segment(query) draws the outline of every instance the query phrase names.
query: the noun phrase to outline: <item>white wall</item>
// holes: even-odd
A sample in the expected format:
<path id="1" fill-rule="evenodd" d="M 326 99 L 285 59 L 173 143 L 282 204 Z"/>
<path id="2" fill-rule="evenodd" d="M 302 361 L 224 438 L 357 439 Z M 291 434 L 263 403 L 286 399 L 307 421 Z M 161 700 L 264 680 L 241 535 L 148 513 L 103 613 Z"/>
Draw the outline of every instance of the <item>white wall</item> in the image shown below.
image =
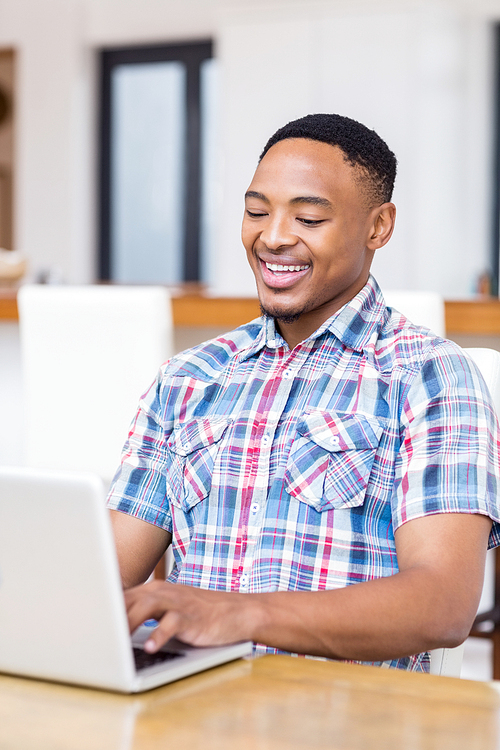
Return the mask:
<path id="1" fill-rule="evenodd" d="M 492 65 L 491 20 L 500 19 L 500 0 L 456 0 L 448 2 L 367 0 L 363 2 L 270 0 L 250 4 L 243 0 L 51 0 L 0 0 L 0 46 L 15 46 L 19 51 L 16 207 L 16 244 L 30 255 L 33 271 L 57 265 L 67 281 L 80 282 L 93 279 L 95 266 L 95 150 L 96 112 L 95 49 L 104 46 L 213 37 L 222 64 L 221 153 L 222 204 L 219 218 L 219 253 L 211 278 L 218 293 L 253 295 L 254 288 L 239 238 L 243 195 L 266 137 L 287 120 L 312 111 L 335 111 L 357 118 L 377 130 L 399 156 L 400 168 L 395 199 L 398 205 L 397 231 L 389 246 L 378 253 L 374 272 L 385 287 L 430 288 L 451 297 L 470 294 L 476 276 L 486 267 L 489 253 Z"/>
<path id="2" fill-rule="evenodd" d="M 358 119 L 379 132 L 399 157 L 399 170 L 395 198 L 398 208 L 397 230 L 390 244 L 379 252 L 373 269 L 384 287 L 433 289 L 453 298 L 471 293 L 475 278 L 488 264 L 491 131 L 491 33 L 485 13 L 473 16 L 459 7 L 430 3 L 388 5 L 352 2 L 343 7 L 336 3 L 291 6 L 284 22 L 282 13 L 238 10 L 221 30 L 220 55 L 226 72 L 224 126 L 226 154 L 225 189 L 225 220 L 222 230 L 222 261 L 219 273 L 221 290 L 236 286 L 241 295 L 252 291 L 252 281 L 242 258 L 227 263 L 237 243 L 239 219 L 242 211 L 241 197 L 250 178 L 258 154 L 269 135 L 287 120 L 312 111 L 336 111 Z"/>

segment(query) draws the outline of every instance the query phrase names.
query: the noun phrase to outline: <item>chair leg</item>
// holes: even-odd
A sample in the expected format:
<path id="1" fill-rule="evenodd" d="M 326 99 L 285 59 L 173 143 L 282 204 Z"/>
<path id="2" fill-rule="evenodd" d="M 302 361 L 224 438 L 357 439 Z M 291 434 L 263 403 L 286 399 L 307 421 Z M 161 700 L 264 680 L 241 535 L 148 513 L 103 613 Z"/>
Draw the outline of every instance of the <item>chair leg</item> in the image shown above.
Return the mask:
<path id="1" fill-rule="evenodd" d="M 493 631 L 492 635 L 493 647 L 493 679 L 500 679 L 500 618 L 498 614 L 498 610 L 500 603 L 500 555 L 497 549 L 495 551 L 495 608 L 497 611 L 496 615 L 493 620 Z"/>
<path id="2" fill-rule="evenodd" d="M 500 679 L 500 629 L 497 625 L 493 632 L 491 637 L 493 644 L 493 679 L 498 680 Z"/>

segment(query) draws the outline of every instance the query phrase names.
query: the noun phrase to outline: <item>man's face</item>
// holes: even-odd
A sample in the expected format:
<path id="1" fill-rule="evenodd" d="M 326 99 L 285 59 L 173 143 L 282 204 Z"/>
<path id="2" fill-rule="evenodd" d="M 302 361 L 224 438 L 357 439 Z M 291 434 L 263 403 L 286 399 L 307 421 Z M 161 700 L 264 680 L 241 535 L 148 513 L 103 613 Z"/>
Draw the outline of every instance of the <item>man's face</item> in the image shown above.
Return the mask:
<path id="1" fill-rule="evenodd" d="M 368 208 L 354 170 L 345 160 L 340 149 L 321 142 L 297 138 L 283 140 L 271 147 L 258 166 L 247 192 L 242 237 L 249 262 L 255 275 L 260 303 L 265 312 L 276 318 L 283 334 L 289 343 L 288 332 L 294 344 L 306 337 L 355 295 L 366 284 L 374 250 L 367 249 L 376 210 Z"/>

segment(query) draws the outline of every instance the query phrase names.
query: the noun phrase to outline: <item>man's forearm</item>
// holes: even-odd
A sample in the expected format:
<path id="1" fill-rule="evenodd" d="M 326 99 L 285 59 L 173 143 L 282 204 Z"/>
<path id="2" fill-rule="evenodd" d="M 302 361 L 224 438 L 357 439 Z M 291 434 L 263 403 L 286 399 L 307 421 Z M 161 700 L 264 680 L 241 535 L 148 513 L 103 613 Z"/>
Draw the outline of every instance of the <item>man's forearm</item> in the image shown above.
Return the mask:
<path id="1" fill-rule="evenodd" d="M 283 650 L 340 659 L 380 661 L 397 658 L 437 647 L 452 647 L 462 642 L 468 634 L 474 615 L 472 607 L 469 616 L 453 607 L 449 596 L 436 581 L 430 586 L 428 571 L 411 570 L 386 578 L 358 584 L 340 590 L 315 592 L 281 592 L 249 596 L 244 617 L 248 628 L 242 623 L 242 637 Z"/>
<path id="2" fill-rule="evenodd" d="M 249 640 L 287 651 L 341 659 L 380 661 L 401 657 L 436 647 L 458 645 L 467 635 L 474 615 L 472 610 L 469 618 L 446 602 L 446 592 L 439 590 L 439 585 L 429 581 L 428 571 L 412 570 L 387 578 L 354 585 L 340 590 L 313 592 L 278 592 L 262 594 L 248 594 L 208 591 L 190 587 L 156 582 L 126 592 L 129 614 L 134 620 L 131 624 L 133 630 L 147 617 L 163 618 L 157 632 L 153 634 L 154 650 L 172 636 L 198 646 L 218 645 L 243 640 Z M 441 607 L 435 606 L 439 596 Z"/>

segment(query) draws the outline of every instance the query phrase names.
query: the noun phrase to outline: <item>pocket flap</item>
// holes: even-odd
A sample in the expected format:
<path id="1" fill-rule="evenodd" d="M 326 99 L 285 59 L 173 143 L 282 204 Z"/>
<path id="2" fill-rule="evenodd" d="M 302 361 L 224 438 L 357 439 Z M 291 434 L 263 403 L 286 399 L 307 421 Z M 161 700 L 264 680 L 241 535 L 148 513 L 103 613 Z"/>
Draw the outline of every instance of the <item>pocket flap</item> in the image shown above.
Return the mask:
<path id="1" fill-rule="evenodd" d="M 362 505 L 373 462 L 386 421 L 362 414 L 349 414 L 313 411 L 305 414 L 297 423 L 298 437 L 293 443 L 285 472 L 285 486 L 289 494 L 310 505 L 318 511 L 358 507 Z"/>
<path id="2" fill-rule="evenodd" d="M 197 419 L 177 426 L 172 433 L 168 442 L 169 448 L 178 455 L 186 457 L 192 453 L 203 448 L 207 448 L 221 440 L 231 420 L 222 416 L 218 418 L 209 418 Z"/>
<path id="3" fill-rule="evenodd" d="M 375 418 L 366 416 L 362 414 L 345 414 L 334 412 L 321 412 L 317 411 L 305 414 L 298 422 L 297 427 L 298 432 L 304 437 L 311 440 L 324 449 L 330 452 L 353 450 L 363 450 L 377 448 L 383 429 L 381 422 Z"/>

